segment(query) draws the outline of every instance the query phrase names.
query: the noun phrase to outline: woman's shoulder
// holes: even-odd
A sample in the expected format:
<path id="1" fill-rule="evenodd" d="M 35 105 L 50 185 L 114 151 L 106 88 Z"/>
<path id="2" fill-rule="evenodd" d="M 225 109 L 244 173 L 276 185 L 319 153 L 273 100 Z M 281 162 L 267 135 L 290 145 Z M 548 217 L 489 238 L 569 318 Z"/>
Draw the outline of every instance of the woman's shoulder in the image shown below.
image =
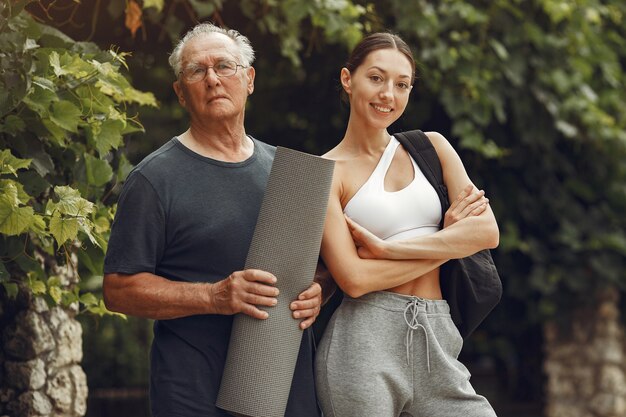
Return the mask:
<path id="1" fill-rule="evenodd" d="M 343 149 L 337 147 L 332 149 L 326 153 L 321 156 L 324 158 L 329 159 L 334 161 L 336 169 L 343 170 L 350 170 L 354 165 L 358 166 L 362 165 L 363 161 L 361 156 L 350 152 L 347 152 Z"/>
<path id="2" fill-rule="evenodd" d="M 345 187 L 344 183 L 350 178 L 350 173 L 354 171 L 355 156 L 347 153 L 342 147 L 338 145 L 322 155 L 322 157 L 331 160 L 335 162 L 333 180 L 333 187 L 341 196 Z"/>
<path id="3" fill-rule="evenodd" d="M 337 145 L 325 153 L 321 155 L 324 158 L 333 160 L 337 162 L 345 159 L 345 156 L 341 146 Z"/>
<path id="4" fill-rule="evenodd" d="M 449 144 L 449 143 L 446 137 L 439 132 L 435 131 L 425 131 L 426 136 L 428 137 L 433 145 L 434 146 L 440 146 L 445 144 Z"/>
<path id="5" fill-rule="evenodd" d="M 427 131 L 429 132 L 424 132 L 431 142 L 437 153 L 440 159 L 445 158 L 451 153 L 456 154 L 456 152 L 451 144 L 445 136 L 438 132 L 434 131 Z"/>

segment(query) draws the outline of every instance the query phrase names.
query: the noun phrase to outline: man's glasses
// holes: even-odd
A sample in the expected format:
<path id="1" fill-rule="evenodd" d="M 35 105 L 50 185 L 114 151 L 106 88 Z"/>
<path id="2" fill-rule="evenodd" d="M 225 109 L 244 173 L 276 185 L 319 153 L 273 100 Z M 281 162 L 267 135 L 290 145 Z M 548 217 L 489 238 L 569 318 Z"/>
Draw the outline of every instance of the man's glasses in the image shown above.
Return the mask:
<path id="1" fill-rule="evenodd" d="M 234 61 L 220 61 L 212 66 L 205 66 L 192 64 L 179 73 L 187 82 L 192 83 L 198 82 L 205 79 L 209 69 L 213 68 L 215 74 L 219 77 L 230 77 L 235 75 L 239 67 L 246 68 L 245 66 L 238 64 Z"/>

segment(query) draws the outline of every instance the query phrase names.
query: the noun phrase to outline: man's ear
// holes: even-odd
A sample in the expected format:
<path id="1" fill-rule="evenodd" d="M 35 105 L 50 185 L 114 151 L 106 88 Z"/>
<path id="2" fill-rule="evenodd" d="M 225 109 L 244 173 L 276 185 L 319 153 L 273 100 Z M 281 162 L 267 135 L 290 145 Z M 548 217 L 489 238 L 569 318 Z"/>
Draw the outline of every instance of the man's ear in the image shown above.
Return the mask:
<path id="1" fill-rule="evenodd" d="M 248 95 L 250 95 L 253 93 L 254 89 L 255 69 L 251 66 L 247 68 L 246 67 L 247 87 Z"/>
<path id="2" fill-rule="evenodd" d="M 349 70 L 345 67 L 341 69 L 340 78 L 341 84 L 345 92 L 349 95 L 351 94 L 351 74 Z"/>
<path id="3" fill-rule="evenodd" d="M 186 108 L 186 104 L 181 86 L 179 80 L 176 80 L 173 84 L 173 88 L 178 98 L 178 100 L 180 104 L 183 108 Z"/>

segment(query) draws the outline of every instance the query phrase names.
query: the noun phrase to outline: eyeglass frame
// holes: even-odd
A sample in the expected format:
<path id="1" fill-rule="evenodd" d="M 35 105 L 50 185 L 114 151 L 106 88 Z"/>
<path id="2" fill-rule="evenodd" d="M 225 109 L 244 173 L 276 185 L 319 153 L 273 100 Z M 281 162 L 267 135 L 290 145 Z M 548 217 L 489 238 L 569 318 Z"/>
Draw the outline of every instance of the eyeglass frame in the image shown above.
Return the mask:
<path id="1" fill-rule="evenodd" d="M 229 78 L 236 75 L 239 67 L 244 68 L 249 68 L 249 66 L 242 65 L 233 60 L 219 60 L 215 65 L 207 66 L 202 65 L 198 65 L 198 70 L 201 66 L 205 69 L 204 74 L 201 78 L 195 81 L 191 81 L 186 77 L 184 75 L 185 70 L 189 69 L 193 64 L 189 66 L 183 70 L 179 71 L 178 75 L 185 79 L 188 83 L 195 83 L 203 81 L 207 76 L 209 72 L 209 69 L 213 69 L 215 75 L 219 78 Z M 213 68 L 216 66 L 223 63 L 235 63 L 235 68 L 233 73 L 229 75 L 221 75 Z"/>

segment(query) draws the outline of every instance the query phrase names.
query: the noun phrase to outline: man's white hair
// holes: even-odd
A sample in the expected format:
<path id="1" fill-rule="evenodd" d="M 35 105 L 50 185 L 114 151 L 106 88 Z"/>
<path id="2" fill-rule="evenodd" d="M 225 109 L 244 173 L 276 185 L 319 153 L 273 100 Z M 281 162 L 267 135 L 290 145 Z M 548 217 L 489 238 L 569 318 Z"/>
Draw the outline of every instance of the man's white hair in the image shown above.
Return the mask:
<path id="1" fill-rule="evenodd" d="M 180 40 L 173 50 L 169 57 L 169 63 L 177 77 L 182 69 L 182 52 L 187 42 L 198 36 L 213 33 L 217 33 L 225 35 L 234 41 L 238 48 L 241 61 L 241 65 L 250 66 L 254 60 L 255 54 L 251 44 L 248 38 L 237 31 L 232 29 L 225 29 L 210 23 L 202 23 L 197 25 L 187 32 L 184 37 Z"/>

